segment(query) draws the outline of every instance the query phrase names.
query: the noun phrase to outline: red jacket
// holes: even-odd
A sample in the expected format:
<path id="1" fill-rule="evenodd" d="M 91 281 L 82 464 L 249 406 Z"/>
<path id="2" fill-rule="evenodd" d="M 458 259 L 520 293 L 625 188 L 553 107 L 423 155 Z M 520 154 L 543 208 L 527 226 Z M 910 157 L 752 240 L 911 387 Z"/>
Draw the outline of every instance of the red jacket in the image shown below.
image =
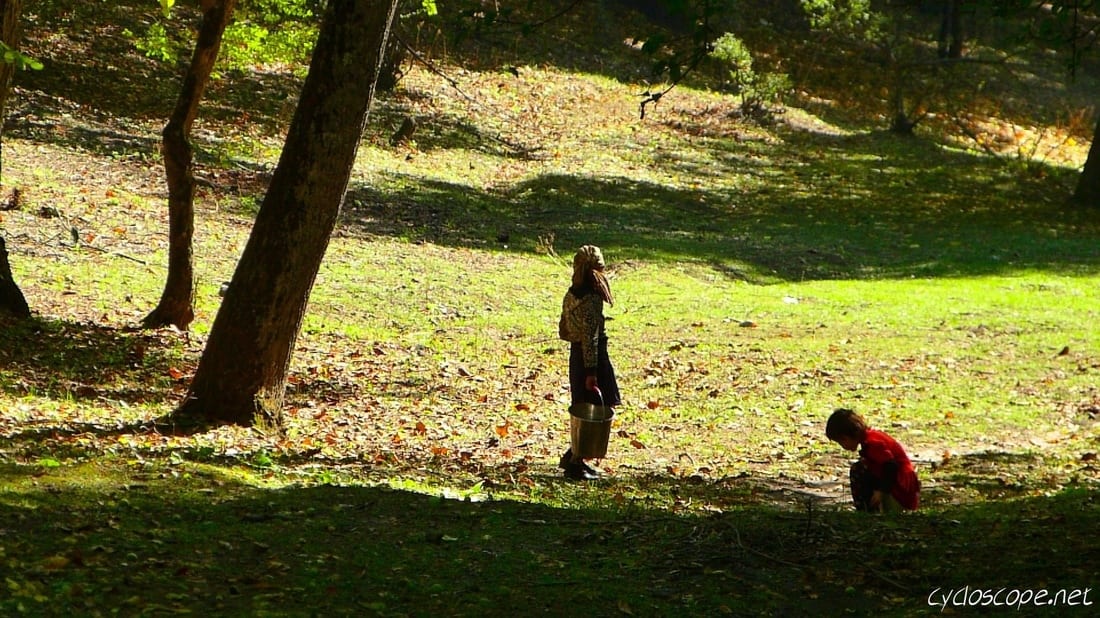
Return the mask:
<path id="1" fill-rule="evenodd" d="M 919 505 L 920 482 L 912 465 L 903 447 L 893 438 L 880 430 L 868 429 L 861 443 L 860 456 L 870 473 L 884 486 L 889 488 L 889 492 L 904 509 L 915 510 Z M 896 471 L 894 479 L 888 478 L 892 467 Z"/>

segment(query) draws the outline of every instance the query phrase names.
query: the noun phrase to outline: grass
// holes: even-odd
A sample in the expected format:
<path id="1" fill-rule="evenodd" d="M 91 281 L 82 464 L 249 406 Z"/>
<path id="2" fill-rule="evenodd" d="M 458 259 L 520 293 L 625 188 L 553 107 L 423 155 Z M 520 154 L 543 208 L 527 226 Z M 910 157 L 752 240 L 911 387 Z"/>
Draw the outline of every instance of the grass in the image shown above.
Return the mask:
<path id="1" fill-rule="evenodd" d="M 0 560 L 4 573 L 0 612 L 15 615 L 482 615 L 612 613 L 629 615 L 936 614 L 932 591 L 962 588 L 1085 590 L 1094 576 L 1100 355 L 1095 327 L 1100 233 L 1094 213 L 1064 204 L 1079 163 L 1019 165 L 960 148 L 951 135 L 898 139 L 856 121 L 794 108 L 769 130 L 732 121 L 730 99 L 684 87 L 639 121 L 636 84 L 589 72 L 530 62 L 517 77 L 471 64 L 455 89 L 415 67 L 374 112 L 340 223 L 317 281 L 291 366 L 286 428 L 226 427 L 195 433 L 154 425 L 183 397 L 277 153 L 283 104 L 265 100 L 253 124 L 236 122 L 243 77 L 232 73 L 211 88 L 213 116 L 200 122 L 196 320 L 190 333 L 131 330 L 155 304 L 163 284 L 167 222 L 151 104 L 172 72 L 132 57 L 125 69 L 149 84 L 128 103 L 113 94 L 96 102 L 59 72 L 30 76 L 14 99 L 18 121 L 5 130 L 4 186 L 24 190 L 23 206 L 1 219 L 14 271 L 36 318 L 0 327 Z M 604 480 L 587 486 L 564 481 L 554 466 L 567 441 L 565 351 L 554 330 L 573 249 L 590 241 L 605 248 L 617 302 L 609 311 L 611 348 L 626 399 L 616 417 Z M 847 454 L 823 438 L 823 419 L 837 406 L 852 406 L 907 445 L 924 484 L 922 511 L 899 518 L 868 517 L 848 511 L 844 497 Z M 43 31 L 28 32 L 49 67 L 75 55 Z M 420 120 L 414 144 L 391 148 L 388 133 L 409 113 Z M 263 75 L 264 88 L 294 90 L 291 76 Z M 108 78 L 120 69 L 95 64 L 89 74 Z M 100 114 L 65 112 L 94 103 Z M 609 51 L 608 67 L 630 63 Z"/>

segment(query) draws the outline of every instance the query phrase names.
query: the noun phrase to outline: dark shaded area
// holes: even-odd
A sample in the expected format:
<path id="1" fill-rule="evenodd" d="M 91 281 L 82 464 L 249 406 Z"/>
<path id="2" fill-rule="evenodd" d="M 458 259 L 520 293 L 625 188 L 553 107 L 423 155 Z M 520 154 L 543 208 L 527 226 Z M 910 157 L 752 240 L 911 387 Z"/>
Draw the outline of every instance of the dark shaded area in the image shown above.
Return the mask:
<path id="1" fill-rule="evenodd" d="M 129 330 L 93 324 L 80 324 L 37 318 L 17 321 L 6 319 L 0 320 L 0 372 L 11 374 L 11 380 L 2 380 L 14 395 L 32 393 L 60 400 L 107 400 L 129 404 L 158 403 L 178 396 L 179 381 L 170 377 L 178 368 L 180 342 L 165 332 Z M 142 385 L 139 389 L 117 385 Z"/>
<path id="2" fill-rule="evenodd" d="M 5 537 L 8 594 L 0 599 L 0 612 L 38 615 L 173 612 L 231 615 L 395 615 L 510 616 L 516 614 L 576 615 L 580 606 L 588 613 L 663 616 L 870 614 L 910 616 L 938 613 L 930 593 L 954 588 L 1080 590 L 1093 586 L 1100 545 L 1094 531 L 1099 497 L 1092 491 L 1072 488 L 1049 497 L 941 508 L 892 519 L 829 509 L 784 511 L 757 505 L 735 487 L 712 485 L 710 499 L 725 506 L 722 513 L 707 515 L 650 510 L 644 504 L 597 505 L 601 484 L 579 491 L 592 492 L 593 507 L 566 510 L 515 502 L 450 500 L 382 488 L 323 486 L 262 490 L 190 465 L 141 464 L 122 473 L 104 464 L 54 468 L 5 464 L 0 469 L 0 533 Z M 699 495 L 701 487 L 673 479 L 654 480 L 666 495 Z M 1076 607 L 1022 606 L 1019 615 L 1084 609 L 1080 595 Z M 81 484 L 81 477 L 97 479 L 94 485 Z"/>
<path id="3" fill-rule="evenodd" d="M 1029 493 L 1041 488 L 1036 479 L 1029 478 L 1028 469 L 1041 464 L 1043 459 L 1037 454 L 1032 453 L 981 452 L 964 455 L 949 462 L 941 471 L 940 476 L 950 483 L 971 493 L 989 499 L 1005 499 Z"/>

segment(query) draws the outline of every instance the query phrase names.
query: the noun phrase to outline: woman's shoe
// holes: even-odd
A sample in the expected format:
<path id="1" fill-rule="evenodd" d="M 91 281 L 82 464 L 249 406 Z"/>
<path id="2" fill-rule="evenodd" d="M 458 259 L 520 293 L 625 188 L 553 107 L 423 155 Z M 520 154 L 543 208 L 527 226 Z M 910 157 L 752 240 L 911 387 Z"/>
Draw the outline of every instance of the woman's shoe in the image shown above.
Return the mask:
<path id="1" fill-rule="evenodd" d="M 603 475 L 596 469 L 590 466 L 582 460 L 579 464 L 584 468 L 586 472 L 594 478 L 598 478 Z"/>
<path id="2" fill-rule="evenodd" d="M 574 463 L 571 447 L 562 454 L 559 460 L 558 467 L 564 470 L 568 478 L 580 478 L 574 468 L 579 467 L 584 473 L 584 480 L 591 480 L 602 476 L 600 472 L 590 466 L 582 460 Z"/>
<path id="3" fill-rule="evenodd" d="M 564 470 L 568 469 L 569 466 L 572 462 L 572 451 L 570 446 L 561 456 L 559 460 L 558 467 Z"/>
<path id="4" fill-rule="evenodd" d="M 598 474 L 591 473 L 589 468 L 582 463 L 570 462 L 564 469 L 564 473 L 565 477 L 574 480 L 594 480 L 599 478 Z"/>

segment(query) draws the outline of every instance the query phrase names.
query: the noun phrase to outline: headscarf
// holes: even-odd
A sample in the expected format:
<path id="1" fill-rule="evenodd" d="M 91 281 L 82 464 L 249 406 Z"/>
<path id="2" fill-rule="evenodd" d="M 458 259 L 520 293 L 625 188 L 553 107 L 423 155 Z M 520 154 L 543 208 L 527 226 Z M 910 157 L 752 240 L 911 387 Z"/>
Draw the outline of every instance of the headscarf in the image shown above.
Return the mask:
<path id="1" fill-rule="evenodd" d="M 613 305 L 613 299 L 608 280 L 604 272 L 605 264 L 603 256 L 599 247 L 592 245 L 583 245 L 574 256 L 572 282 L 574 287 L 581 288 L 591 285 L 609 305 Z"/>

